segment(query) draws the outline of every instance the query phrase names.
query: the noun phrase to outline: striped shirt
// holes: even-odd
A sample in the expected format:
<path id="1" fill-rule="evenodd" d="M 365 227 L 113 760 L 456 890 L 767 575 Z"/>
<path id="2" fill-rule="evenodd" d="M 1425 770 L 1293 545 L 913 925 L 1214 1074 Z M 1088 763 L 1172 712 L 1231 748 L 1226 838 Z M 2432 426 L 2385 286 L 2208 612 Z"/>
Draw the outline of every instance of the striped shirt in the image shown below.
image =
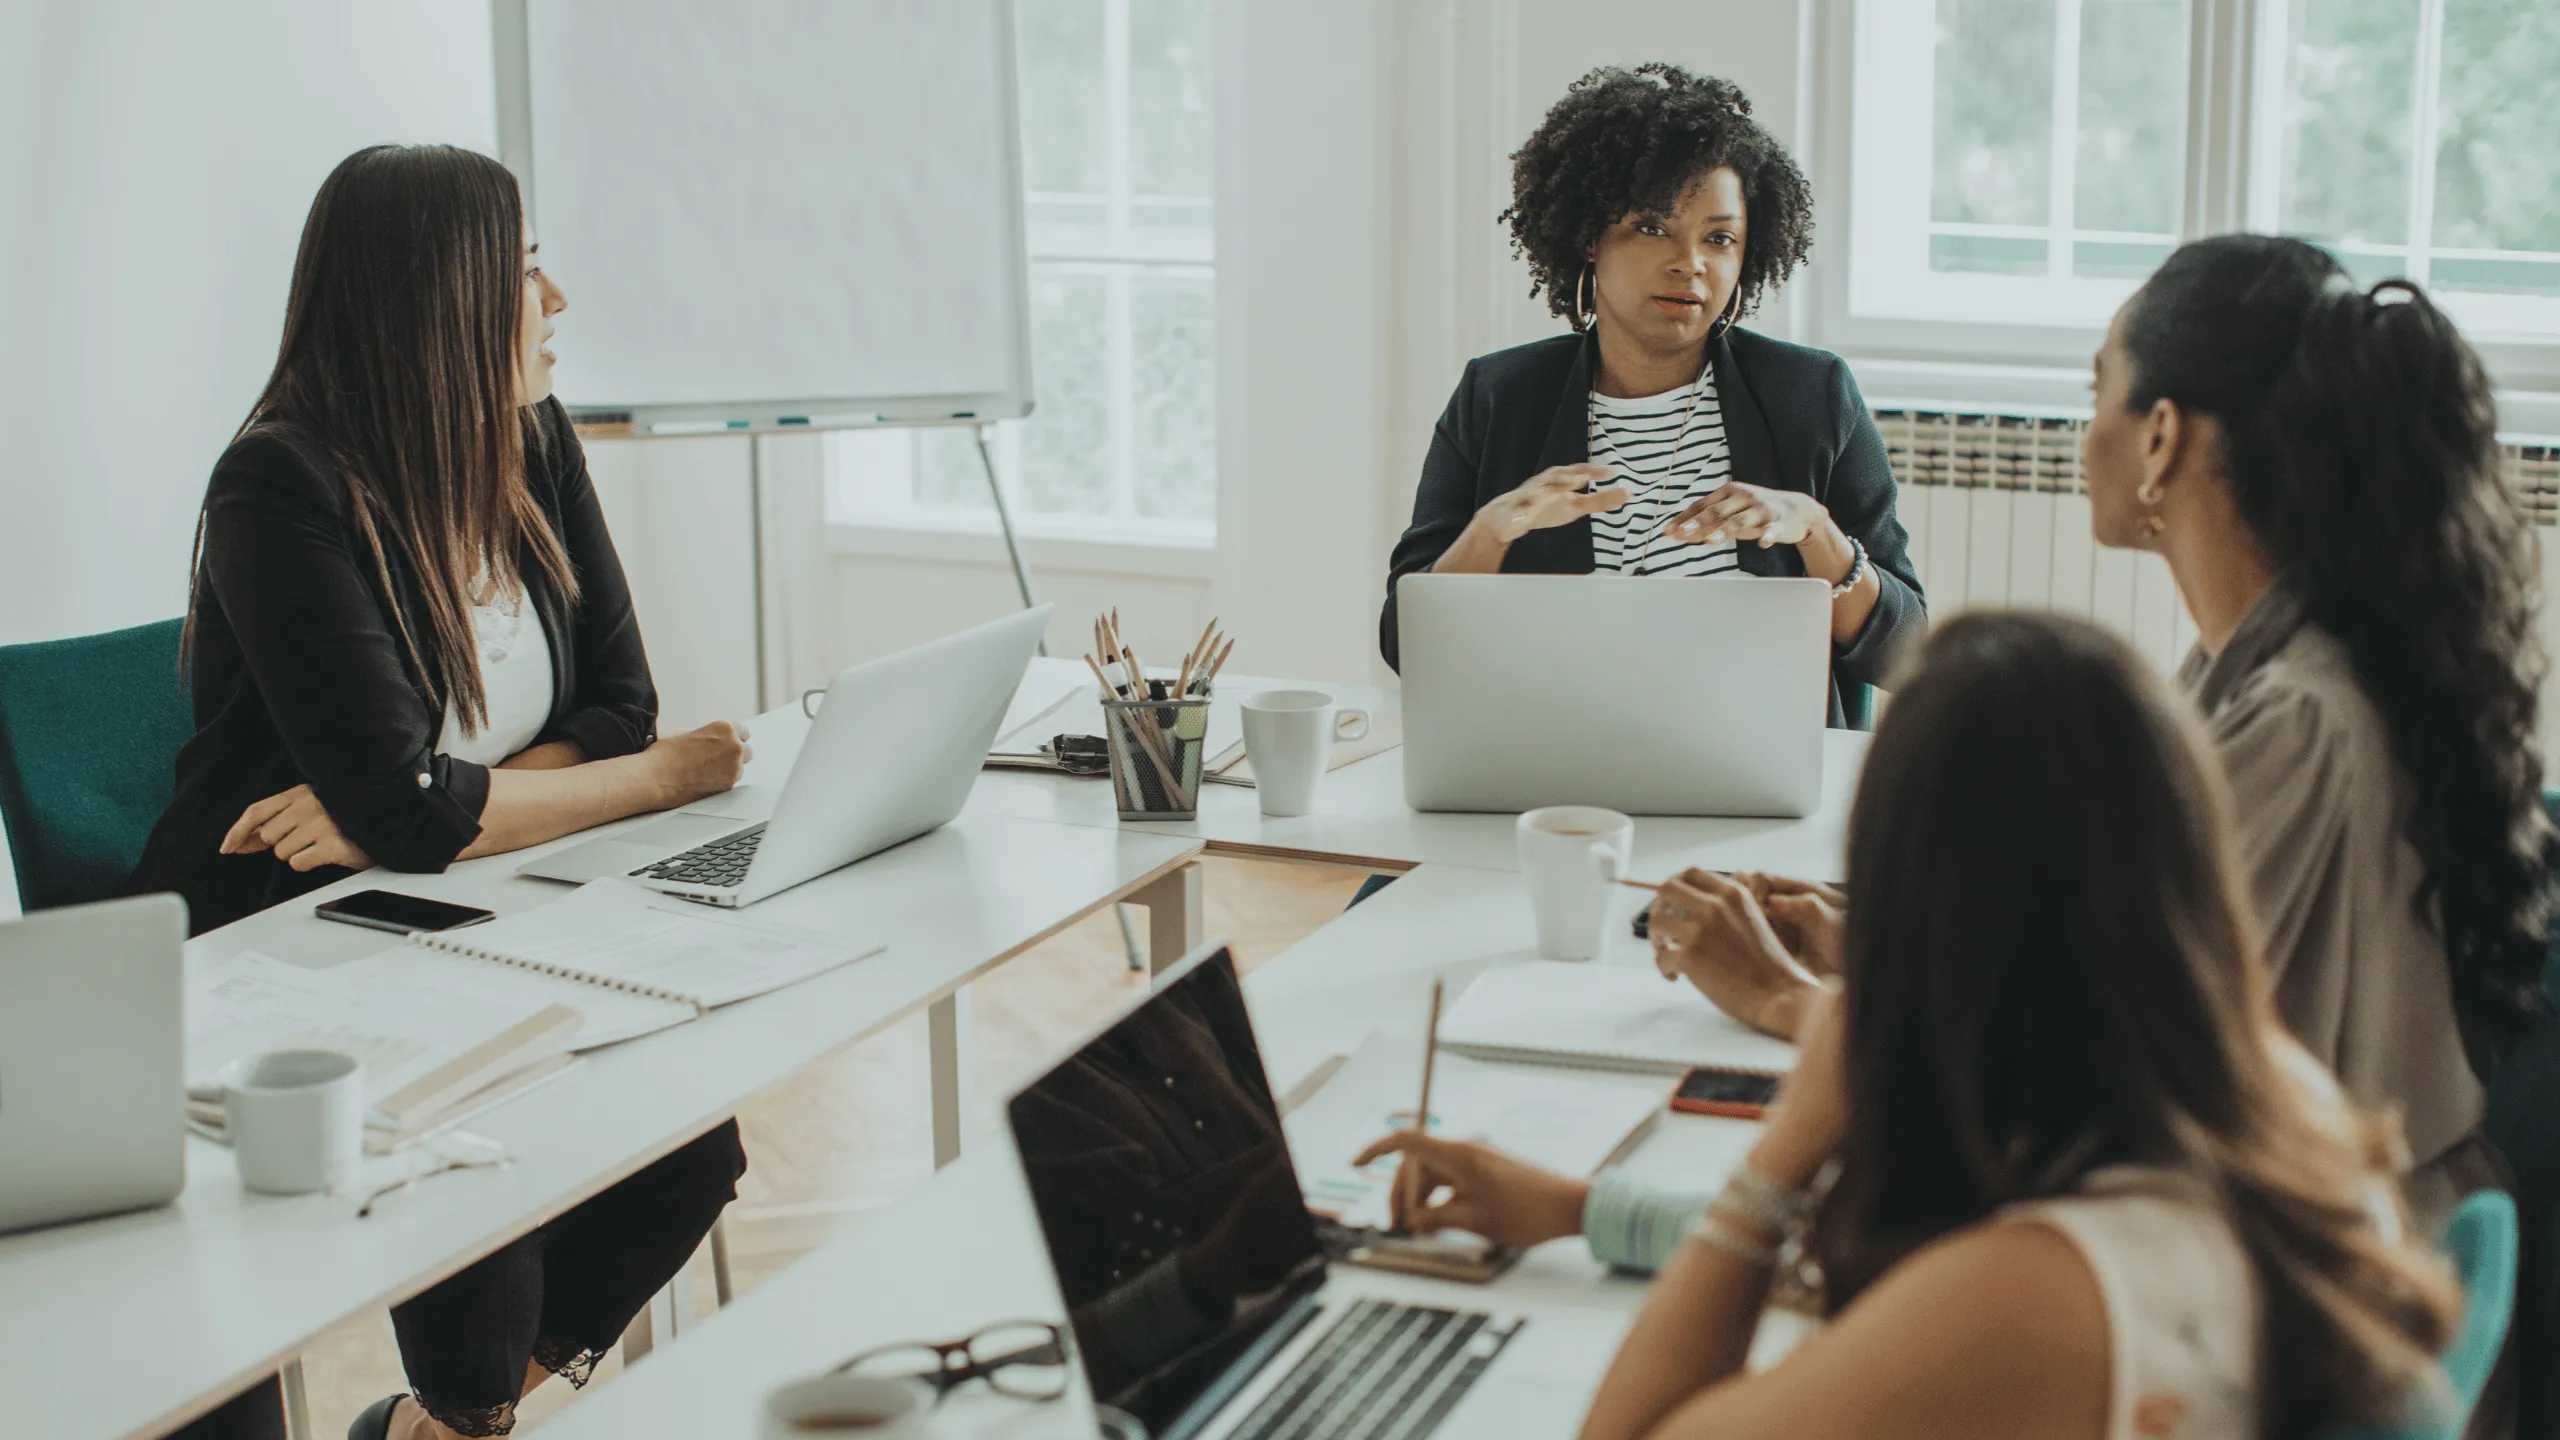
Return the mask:
<path id="1" fill-rule="evenodd" d="M 1723 486 L 1730 477 L 1730 455 L 1711 368 L 1690 385 L 1647 397 L 1617 398 L 1592 391 L 1588 407 L 1588 449 L 1591 462 L 1611 467 L 1635 496 L 1626 506 L 1591 516 L 1595 572 L 1705 577 L 1739 569 L 1737 548 L 1730 539 L 1714 545 L 1684 544 L 1662 527 L 1689 504 Z"/>

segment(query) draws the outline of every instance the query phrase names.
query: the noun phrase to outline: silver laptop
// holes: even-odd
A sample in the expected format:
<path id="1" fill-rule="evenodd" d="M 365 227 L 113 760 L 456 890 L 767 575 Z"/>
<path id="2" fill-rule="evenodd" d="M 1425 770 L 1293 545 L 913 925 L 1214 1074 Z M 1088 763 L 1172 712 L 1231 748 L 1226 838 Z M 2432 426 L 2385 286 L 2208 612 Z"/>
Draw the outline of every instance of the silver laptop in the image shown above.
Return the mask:
<path id="1" fill-rule="evenodd" d="M 1167 973 L 1148 999 L 1008 1102 L 1010 1127 L 1093 1399 L 1136 1418 L 1155 1440 L 1418 1440 L 1429 1435 L 1569 1435 L 1625 1323 L 1603 1306 L 1527 1302 L 1500 1283 L 1490 1288 L 1329 1263 L 1350 1237 L 1325 1235 L 1308 1211 L 1229 951 L 1212 944 Z"/>
<path id="2" fill-rule="evenodd" d="M 1831 647 L 1829 586 L 1816 579 L 1744 577 L 1686 580 L 1633 576 L 1424 575 L 1405 576 L 1398 587 L 1406 799 L 1415 810 L 1516 812 L 1557 804 L 1597 805 L 1635 814 L 1801 818 L 1820 803 Z"/>
<path id="3" fill-rule="evenodd" d="M 612 876 L 683 898 L 729 908 L 749 904 L 949 823 L 963 806 L 1054 608 L 1046 605 L 842 671 L 832 682 L 781 789 L 744 785 L 635 828 L 529 860 L 517 868 L 520 874 L 577 882 Z"/>
<path id="4" fill-rule="evenodd" d="M 186 929 L 186 906 L 174 895 L 161 894 L 44 911 L 0 925 L 0 1232 L 165 1204 L 184 1186 L 185 1116 L 182 947 Z"/>

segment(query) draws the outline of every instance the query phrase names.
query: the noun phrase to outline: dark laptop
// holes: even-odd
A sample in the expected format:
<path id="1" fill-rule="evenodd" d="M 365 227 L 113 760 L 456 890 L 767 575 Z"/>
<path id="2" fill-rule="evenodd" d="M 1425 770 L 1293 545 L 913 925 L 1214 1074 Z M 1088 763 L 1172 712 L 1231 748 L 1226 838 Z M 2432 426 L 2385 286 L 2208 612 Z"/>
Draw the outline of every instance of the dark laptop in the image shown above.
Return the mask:
<path id="1" fill-rule="evenodd" d="M 1422 1437 L 1432 1433 L 1527 1322 L 1482 1311 L 1407 1302 L 1377 1292 L 1431 1287 L 1359 1271 L 1333 1277 L 1307 1211 L 1229 951 L 1219 946 L 1176 968 L 1138 1008 L 1009 1101 L 1008 1117 L 1076 1338 L 1076 1351 L 1096 1401 L 1135 1416 L 1157 1440 L 1263 1440 L 1267 1437 Z"/>

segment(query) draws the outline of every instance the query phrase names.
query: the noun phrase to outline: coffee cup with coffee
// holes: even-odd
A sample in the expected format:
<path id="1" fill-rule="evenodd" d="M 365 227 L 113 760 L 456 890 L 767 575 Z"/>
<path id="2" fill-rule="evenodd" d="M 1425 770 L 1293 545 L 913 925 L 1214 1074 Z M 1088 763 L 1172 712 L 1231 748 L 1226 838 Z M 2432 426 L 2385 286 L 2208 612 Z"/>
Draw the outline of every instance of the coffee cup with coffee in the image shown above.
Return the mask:
<path id="1" fill-rule="evenodd" d="M 1593 959 L 1602 952 L 1610 890 L 1625 873 L 1632 856 L 1633 820 L 1623 813 L 1594 807 L 1560 806 L 1531 811 L 1520 816 L 1516 828 L 1520 870 L 1528 887 L 1536 923 L 1538 954 L 1550 960 L 1580 961 Z"/>

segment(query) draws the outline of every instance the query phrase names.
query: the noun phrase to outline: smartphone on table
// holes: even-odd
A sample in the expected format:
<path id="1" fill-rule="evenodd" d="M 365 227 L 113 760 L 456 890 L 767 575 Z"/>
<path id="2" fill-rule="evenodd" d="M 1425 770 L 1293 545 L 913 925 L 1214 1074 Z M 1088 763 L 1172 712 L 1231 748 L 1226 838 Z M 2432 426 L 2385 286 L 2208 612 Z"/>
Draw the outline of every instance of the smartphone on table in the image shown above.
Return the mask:
<path id="1" fill-rule="evenodd" d="M 1773 1073 L 1718 1067 L 1694 1067 L 1687 1072 L 1671 1099 L 1671 1109 L 1685 1113 L 1754 1120 L 1764 1118 L 1768 1106 L 1775 1100 L 1781 1078 Z"/>
<path id="2" fill-rule="evenodd" d="M 423 931 L 444 931 L 494 918 L 491 910 L 372 888 L 315 906 L 315 914 L 323 919 L 401 934 Z"/>

